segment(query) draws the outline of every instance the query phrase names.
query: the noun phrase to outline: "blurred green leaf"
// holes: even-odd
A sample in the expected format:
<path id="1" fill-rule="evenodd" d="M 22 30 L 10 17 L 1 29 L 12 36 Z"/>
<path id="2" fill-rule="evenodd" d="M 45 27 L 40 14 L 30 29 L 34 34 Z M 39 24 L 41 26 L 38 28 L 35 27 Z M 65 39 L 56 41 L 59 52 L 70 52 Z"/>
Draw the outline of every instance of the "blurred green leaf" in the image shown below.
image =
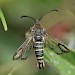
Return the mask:
<path id="1" fill-rule="evenodd" d="M 75 75 L 75 65 L 74 65 L 60 56 L 55 53 L 47 48 L 46 47 L 44 51 L 45 59 L 49 64 L 50 66 L 52 64 L 53 65 L 57 68 L 60 74 L 61 75 Z M 66 57 L 65 57 L 66 59 L 68 58 Z M 69 56 L 69 53 L 68 54 Z M 72 59 L 72 58 L 71 57 L 71 59 Z M 70 60 L 70 59 L 69 58 L 69 60 Z"/>
<path id="2" fill-rule="evenodd" d="M 3 13 L 1 9 L 0 10 L 0 18 L 4 27 L 4 30 L 7 31 L 7 24 Z"/>

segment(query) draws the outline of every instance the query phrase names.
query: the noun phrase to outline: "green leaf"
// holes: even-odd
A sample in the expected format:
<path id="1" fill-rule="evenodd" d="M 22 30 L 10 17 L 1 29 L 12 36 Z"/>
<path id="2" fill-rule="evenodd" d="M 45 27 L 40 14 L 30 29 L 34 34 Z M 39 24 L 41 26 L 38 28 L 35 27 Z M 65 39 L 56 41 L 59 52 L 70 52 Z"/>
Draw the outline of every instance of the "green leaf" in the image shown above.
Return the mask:
<path id="1" fill-rule="evenodd" d="M 47 48 L 46 47 L 44 51 L 45 59 L 49 64 L 50 66 L 51 64 L 54 65 L 59 71 L 60 75 L 75 75 L 75 65 L 72 64 L 68 61 L 63 58 L 59 55 L 58 55 L 52 51 Z M 68 54 L 69 54 L 69 53 L 68 52 Z M 66 56 L 66 58 L 67 58 L 67 57 Z M 73 59 L 73 58 L 72 57 L 72 59 Z"/>
<path id="2" fill-rule="evenodd" d="M 3 13 L 1 9 L 0 10 L 0 18 L 1 20 L 5 31 L 7 31 L 8 27 L 7 29 L 7 24 Z"/>

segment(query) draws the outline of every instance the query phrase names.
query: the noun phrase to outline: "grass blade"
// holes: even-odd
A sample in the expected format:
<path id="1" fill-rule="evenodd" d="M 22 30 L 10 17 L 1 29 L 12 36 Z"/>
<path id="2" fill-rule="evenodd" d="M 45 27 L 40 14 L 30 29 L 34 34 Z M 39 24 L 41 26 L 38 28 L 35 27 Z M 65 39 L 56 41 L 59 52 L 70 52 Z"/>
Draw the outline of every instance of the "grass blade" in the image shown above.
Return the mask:
<path id="1" fill-rule="evenodd" d="M 8 30 L 6 21 L 3 13 L 1 9 L 0 10 L 0 18 L 2 22 L 5 32 L 6 31 Z"/>
<path id="2" fill-rule="evenodd" d="M 52 64 L 59 70 L 60 74 L 61 75 L 75 75 L 75 65 L 72 64 L 68 61 L 63 58 L 59 55 L 58 55 L 52 51 L 47 48 L 46 47 L 44 51 L 45 59 L 50 65 Z"/>

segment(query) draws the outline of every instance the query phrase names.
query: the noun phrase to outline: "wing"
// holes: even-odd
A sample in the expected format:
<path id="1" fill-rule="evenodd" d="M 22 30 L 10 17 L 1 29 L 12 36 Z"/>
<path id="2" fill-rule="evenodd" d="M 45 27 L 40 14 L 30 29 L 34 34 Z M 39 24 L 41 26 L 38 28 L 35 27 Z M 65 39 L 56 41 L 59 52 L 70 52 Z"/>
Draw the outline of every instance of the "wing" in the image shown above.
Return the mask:
<path id="1" fill-rule="evenodd" d="M 14 54 L 13 59 L 14 60 L 20 59 L 23 60 L 27 58 L 28 56 L 27 52 L 28 54 L 29 52 L 33 47 L 33 45 L 32 36 L 30 35 L 26 40 L 18 49 L 16 53 Z"/>
<path id="2" fill-rule="evenodd" d="M 70 51 L 65 45 L 54 40 L 47 34 L 45 38 L 45 46 L 46 46 L 52 50 L 57 54 L 61 54 L 70 52 Z"/>

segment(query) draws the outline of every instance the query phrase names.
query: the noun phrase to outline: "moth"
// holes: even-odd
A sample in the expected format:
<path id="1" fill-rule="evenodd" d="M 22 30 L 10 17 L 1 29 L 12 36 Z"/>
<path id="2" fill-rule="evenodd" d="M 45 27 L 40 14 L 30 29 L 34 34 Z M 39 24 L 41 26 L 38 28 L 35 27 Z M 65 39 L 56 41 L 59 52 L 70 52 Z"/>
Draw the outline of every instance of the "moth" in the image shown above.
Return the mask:
<path id="1" fill-rule="evenodd" d="M 28 54 L 34 47 L 36 57 L 37 59 L 37 65 L 39 69 L 43 69 L 45 67 L 44 58 L 44 53 L 43 52 L 45 47 L 47 47 L 54 51 L 55 53 L 59 55 L 60 54 L 66 53 L 70 52 L 68 48 L 63 44 L 59 42 L 58 42 L 53 39 L 47 34 L 46 29 L 42 28 L 40 22 L 40 21 L 43 17 L 45 15 L 48 13 L 52 12 L 53 11 L 59 12 L 57 11 L 59 10 L 53 10 L 51 11 L 46 13 L 42 16 L 41 16 L 39 20 L 35 20 L 33 17 L 27 16 L 21 16 L 21 18 L 26 17 L 33 19 L 35 22 L 34 26 L 30 28 L 29 36 L 27 38 L 23 44 L 18 48 L 13 57 L 13 60 L 19 60 L 17 59 L 26 60 L 28 56 Z M 57 48 L 59 49 L 56 49 Z"/>

